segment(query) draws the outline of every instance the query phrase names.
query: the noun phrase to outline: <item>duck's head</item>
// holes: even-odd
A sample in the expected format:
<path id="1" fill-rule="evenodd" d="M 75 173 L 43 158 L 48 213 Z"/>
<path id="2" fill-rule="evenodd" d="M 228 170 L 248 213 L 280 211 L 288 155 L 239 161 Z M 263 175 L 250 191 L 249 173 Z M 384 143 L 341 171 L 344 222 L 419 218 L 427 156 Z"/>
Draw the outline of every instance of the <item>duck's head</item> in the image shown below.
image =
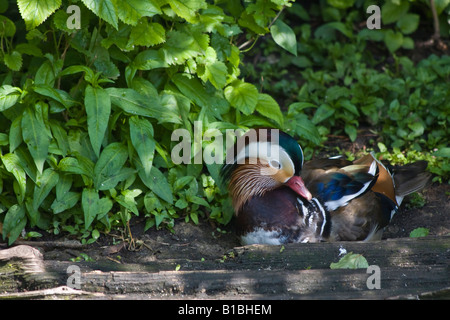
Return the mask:
<path id="1" fill-rule="evenodd" d="M 227 151 L 226 162 L 222 169 L 221 173 L 223 181 L 228 183 L 228 189 L 232 200 L 235 213 L 238 214 L 242 206 L 250 199 L 255 196 L 261 196 L 271 190 L 284 186 L 288 186 L 299 195 L 307 200 L 311 200 L 312 196 L 300 176 L 303 164 L 303 152 L 299 144 L 289 135 L 277 129 L 252 129 L 237 139 L 235 145 Z"/>

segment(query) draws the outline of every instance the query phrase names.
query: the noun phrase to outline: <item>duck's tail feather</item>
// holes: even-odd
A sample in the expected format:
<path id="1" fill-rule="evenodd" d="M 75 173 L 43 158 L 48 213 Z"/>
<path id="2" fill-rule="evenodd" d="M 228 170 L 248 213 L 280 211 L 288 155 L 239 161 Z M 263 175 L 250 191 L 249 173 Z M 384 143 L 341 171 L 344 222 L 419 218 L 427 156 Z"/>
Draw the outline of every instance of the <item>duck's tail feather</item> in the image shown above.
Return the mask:
<path id="1" fill-rule="evenodd" d="M 419 191 L 425 187 L 430 181 L 431 173 L 425 171 L 428 165 L 427 161 L 422 160 L 413 163 L 401 166 L 394 166 L 392 169 L 392 173 L 395 185 L 395 193 L 397 198 L 397 202 L 401 201 L 403 197 L 409 194 Z"/>

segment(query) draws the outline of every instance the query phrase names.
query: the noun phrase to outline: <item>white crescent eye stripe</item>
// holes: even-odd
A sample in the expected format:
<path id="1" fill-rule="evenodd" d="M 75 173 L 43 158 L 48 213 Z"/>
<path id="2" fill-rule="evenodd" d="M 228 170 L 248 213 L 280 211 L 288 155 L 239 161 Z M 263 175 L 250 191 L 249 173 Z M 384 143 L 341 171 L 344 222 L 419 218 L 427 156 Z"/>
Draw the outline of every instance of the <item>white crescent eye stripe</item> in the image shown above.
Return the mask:
<path id="1" fill-rule="evenodd" d="M 294 175 L 295 171 L 295 166 L 291 158 L 284 148 L 276 144 L 268 142 L 251 142 L 239 151 L 235 158 L 234 163 L 239 164 L 245 164 L 248 158 L 250 160 L 249 164 L 256 164 L 256 158 L 266 162 L 272 167 L 278 170 L 282 170 L 286 172 L 291 175 L 284 182 Z"/>
<path id="2" fill-rule="evenodd" d="M 269 162 L 269 165 L 274 168 L 277 169 L 281 169 L 282 166 L 281 165 L 279 161 L 275 159 L 271 159 Z"/>

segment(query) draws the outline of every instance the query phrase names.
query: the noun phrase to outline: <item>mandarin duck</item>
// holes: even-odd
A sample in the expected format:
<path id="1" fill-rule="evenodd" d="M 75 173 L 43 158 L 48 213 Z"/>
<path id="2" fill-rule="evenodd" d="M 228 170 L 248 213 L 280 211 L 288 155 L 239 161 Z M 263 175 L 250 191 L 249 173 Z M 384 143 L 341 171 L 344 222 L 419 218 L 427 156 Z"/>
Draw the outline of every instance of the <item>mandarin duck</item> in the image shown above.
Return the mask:
<path id="1" fill-rule="evenodd" d="M 422 189 L 429 182 L 430 174 L 425 171 L 428 162 L 422 161 L 395 167 L 389 166 L 390 170 L 371 154 L 365 156 L 353 162 L 338 158 L 314 160 L 304 163 L 302 147 L 291 136 L 277 129 L 252 129 L 237 140 L 233 147 L 227 151 L 227 160 L 221 170 L 222 181 L 227 184 L 236 218 L 236 230 L 242 244 L 272 244 L 299 243 L 326 241 L 377 240 L 381 238 L 383 231 L 399 208 L 404 196 Z"/>

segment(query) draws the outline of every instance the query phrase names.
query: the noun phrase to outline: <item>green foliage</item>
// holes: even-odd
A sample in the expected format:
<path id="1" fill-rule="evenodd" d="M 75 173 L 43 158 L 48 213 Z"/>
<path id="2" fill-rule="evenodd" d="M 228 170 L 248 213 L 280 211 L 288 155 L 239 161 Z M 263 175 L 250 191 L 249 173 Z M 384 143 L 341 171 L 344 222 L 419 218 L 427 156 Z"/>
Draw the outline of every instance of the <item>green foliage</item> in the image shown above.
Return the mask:
<path id="1" fill-rule="evenodd" d="M 421 208 L 426 204 L 426 200 L 423 196 L 416 192 L 409 196 L 408 199 L 407 207 L 410 208 Z"/>
<path id="2" fill-rule="evenodd" d="M 82 238 L 83 243 L 92 243 L 104 232 L 127 225 L 132 216 L 146 217 L 146 227 L 172 227 L 178 218 L 197 223 L 203 216 L 224 225 L 231 219 L 232 211 L 225 191 L 218 186 L 218 165 L 194 164 L 173 164 L 170 152 L 178 142 L 170 139 L 175 129 L 186 129 L 193 137 L 195 121 L 201 121 L 200 134 L 212 129 L 221 130 L 266 126 L 281 128 L 298 137 L 308 158 L 324 143 L 329 135 L 346 135 L 354 142 L 362 125 L 369 126 L 378 133 L 385 148 L 378 146 L 385 159 L 396 158 L 398 163 L 423 158 L 430 162 L 429 168 L 441 182 L 449 178 L 448 128 L 450 56 L 427 56 L 416 64 L 409 57 L 419 25 L 432 26 L 432 15 L 427 1 L 386 0 L 381 7 L 382 30 L 368 30 L 364 25 L 370 0 L 332 0 L 293 4 L 291 0 L 226 1 L 222 0 L 61 0 L 29 1 L 17 0 L 17 4 L 0 1 L 0 124 L 0 225 L 3 239 L 13 243 L 25 227 L 45 229 L 56 234 L 63 232 Z M 448 37 L 449 0 L 435 1 L 442 37 Z M 80 17 L 80 29 L 73 29 L 69 23 Z M 206 151 L 212 142 L 206 139 L 200 143 Z M 79 15 L 67 8 L 72 5 L 79 7 Z M 193 146 L 191 160 L 200 151 Z"/>
<path id="3" fill-rule="evenodd" d="M 428 170 L 436 176 L 432 179 L 440 183 L 444 183 L 445 179 L 449 180 L 450 168 L 450 156 L 448 147 L 444 147 L 440 149 L 435 149 L 432 151 L 419 151 L 412 149 L 402 151 L 399 147 L 395 147 L 389 150 L 383 143 L 379 142 L 377 145 L 380 151 L 376 154 L 380 159 L 384 159 L 393 164 L 403 165 L 418 160 L 424 160 L 428 162 Z"/>
<path id="4" fill-rule="evenodd" d="M 296 57 L 279 50 L 276 44 L 269 39 L 260 43 L 260 48 L 247 54 L 250 63 L 244 64 L 243 73 L 247 79 L 260 84 L 261 88 L 286 107 L 284 128 L 300 139 L 307 158 L 327 140 L 328 135 L 348 136 L 351 141 L 356 141 L 361 126 L 370 127 L 388 149 L 382 153 L 406 154 L 405 161 L 424 159 L 430 162 L 429 170 L 439 176 L 434 179 L 442 182 L 450 178 L 450 162 L 446 151 L 450 129 L 448 123 L 450 94 L 448 83 L 450 76 L 450 57 L 444 54 L 440 56 L 432 54 L 415 63 L 410 57 L 414 45 L 406 49 L 402 42 L 395 51 L 388 47 L 396 45 L 396 39 L 385 40 L 387 37 L 400 35 L 404 41 L 407 35 L 415 34 L 419 20 L 430 27 L 429 38 L 433 33 L 431 11 L 427 4 L 419 1 L 387 1 L 381 6 L 382 22 L 380 30 L 368 30 L 363 22 L 370 16 L 365 12 L 370 1 L 331 1 L 305 4 L 298 2 L 280 17 L 294 30 L 297 37 L 298 53 Z M 440 18 L 445 18 L 450 11 L 450 3 L 438 3 Z M 445 23 L 441 23 L 441 37 L 448 39 L 449 30 Z"/>
<path id="5" fill-rule="evenodd" d="M 350 252 L 346 254 L 336 263 L 331 263 L 330 266 L 331 269 L 352 269 L 366 268 L 370 267 L 365 257 L 360 254 L 355 254 L 352 252 Z"/>
<path id="6" fill-rule="evenodd" d="M 295 34 L 289 26 L 280 20 L 277 20 L 270 29 L 273 39 L 278 45 L 286 50 L 292 54 L 296 56 L 297 54 L 297 43 Z"/>
<path id="7" fill-rule="evenodd" d="M 176 142 L 170 141 L 174 129 L 187 129 L 192 135 L 194 121 L 202 121 L 201 133 L 212 127 L 223 131 L 257 125 L 282 126 L 283 116 L 277 101 L 240 77 L 241 53 L 239 47 L 244 41 L 255 42 L 259 37 L 272 32 L 281 46 L 294 53 L 296 42 L 292 30 L 278 19 L 279 12 L 292 5 L 290 0 L 260 0 L 242 3 L 238 1 L 172 0 L 99 0 L 65 0 L 27 1 L 17 0 L 17 6 L 10 2 L 0 15 L 0 120 L 3 129 L 0 135 L 1 156 L 0 171 L 0 223 L 3 239 L 14 242 L 25 226 L 41 228 L 57 234 L 63 231 L 79 237 L 86 243 L 94 242 L 101 233 L 117 227 L 124 227 L 133 215 L 146 216 L 146 228 L 172 226 L 177 217 L 198 223 L 200 217 L 207 217 L 225 225 L 233 214 L 225 192 L 217 186 L 218 167 L 200 164 L 176 165 L 171 160 L 171 151 Z M 68 22 L 79 19 L 80 29 L 72 29 Z M 77 10 L 67 10 L 70 5 L 76 5 Z M 204 140 L 203 148 L 211 143 Z"/>
<path id="8" fill-rule="evenodd" d="M 409 237 L 413 238 L 418 237 L 424 237 L 428 235 L 429 233 L 429 229 L 421 227 L 420 227 L 411 231 Z"/>

